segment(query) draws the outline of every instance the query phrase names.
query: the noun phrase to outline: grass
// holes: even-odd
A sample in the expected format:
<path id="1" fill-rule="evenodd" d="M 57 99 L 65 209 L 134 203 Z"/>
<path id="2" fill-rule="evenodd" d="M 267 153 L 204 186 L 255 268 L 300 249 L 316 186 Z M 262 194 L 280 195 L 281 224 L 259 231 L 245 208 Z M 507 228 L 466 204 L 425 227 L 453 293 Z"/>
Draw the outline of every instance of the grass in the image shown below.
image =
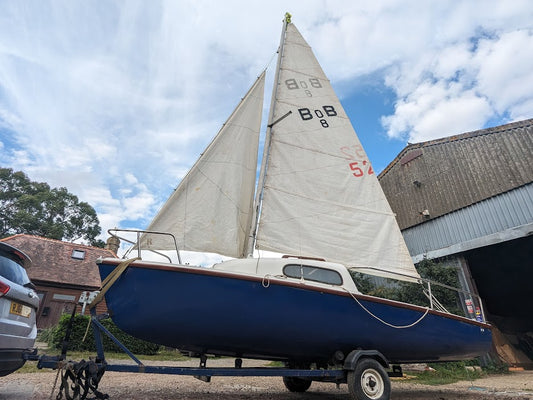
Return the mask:
<path id="1" fill-rule="evenodd" d="M 428 364 L 434 371 L 412 372 L 408 374 L 413 377 L 409 382 L 431 385 L 441 385 L 453 383 L 459 381 L 473 381 L 473 380 L 485 377 L 490 374 L 499 374 L 508 373 L 507 365 L 490 365 L 482 369 L 468 369 L 465 367 L 477 365 L 473 362 L 448 362 L 444 363 Z"/>
<path id="2" fill-rule="evenodd" d="M 494 364 L 480 369 L 476 360 L 464 362 L 455 362 L 433 363 L 428 365 L 432 370 L 416 372 L 414 371 L 407 371 L 404 375 L 410 382 L 415 383 L 429 385 L 441 385 L 448 384 L 460 381 L 471 381 L 488 376 L 490 374 L 501 374 L 508 373 L 508 366 L 504 364 Z M 271 362 L 268 366 L 275 367 L 283 367 L 285 364 L 281 362 Z M 471 368 L 467 369 L 466 367 L 472 367 L 476 365 L 476 368 Z M 406 378 L 392 378 L 402 380 Z"/>
<path id="3" fill-rule="evenodd" d="M 412 373 L 414 377 L 411 382 L 429 385 L 440 385 L 452 383 L 459 381 L 472 380 L 480 378 L 486 375 L 483 371 L 474 370 L 472 371 L 466 370 L 464 365 L 457 365 L 458 363 L 447 363 L 440 365 L 432 365 L 433 371 L 425 371 L 417 373 Z"/>
<path id="4" fill-rule="evenodd" d="M 136 356 L 143 361 L 180 361 L 187 360 L 190 358 L 183 355 L 177 350 L 162 349 L 156 355 L 148 355 Z M 83 359 L 96 358 L 96 353 L 92 352 L 67 352 L 67 360 L 72 360 L 79 361 Z M 15 372 L 18 373 L 50 372 L 50 369 L 37 369 L 37 362 L 29 361 L 20 369 Z M 131 358 L 127 354 L 123 353 L 106 352 L 105 355 L 107 360 L 126 360 Z M 51 356 L 60 355 L 60 350 L 54 349 L 50 349 L 42 352 L 40 350 L 39 354 L 45 354 Z"/>

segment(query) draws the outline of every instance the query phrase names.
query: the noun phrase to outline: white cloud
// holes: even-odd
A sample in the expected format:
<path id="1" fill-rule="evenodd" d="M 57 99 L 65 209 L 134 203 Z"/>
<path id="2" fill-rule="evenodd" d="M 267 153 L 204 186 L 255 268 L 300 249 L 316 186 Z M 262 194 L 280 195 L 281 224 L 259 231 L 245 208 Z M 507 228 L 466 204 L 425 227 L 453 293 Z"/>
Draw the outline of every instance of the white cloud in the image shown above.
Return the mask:
<path id="1" fill-rule="evenodd" d="M 104 0 L 99 2 L 34 2 L 29 7 L 17 2 L 5 2 L 0 13 L 0 139 L 0 164 L 25 171 L 33 179 L 65 187 L 95 207 L 104 229 L 128 222 L 144 227 L 217 131 L 262 68 L 271 60 L 278 46 L 283 12 L 291 11 L 295 23 L 314 50 L 332 82 L 347 94 L 361 75 L 380 76 L 398 96 L 394 112 L 382 120 L 391 137 L 413 140 L 427 140 L 435 137 L 479 128 L 496 114 L 514 119 L 531 117 L 533 84 L 532 8 L 527 0 L 512 1 L 422 2 L 411 0 L 365 1 L 351 2 L 332 0 L 254 2 L 231 0 L 222 3 L 190 0 L 118 3 Z"/>
<path id="2" fill-rule="evenodd" d="M 533 98 L 523 102 L 515 105 L 509 113 L 512 121 L 519 121 L 530 118 L 532 113 L 533 107 Z"/>
<path id="3" fill-rule="evenodd" d="M 533 60 L 530 56 L 533 51 L 533 32 L 529 29 L 495 34 L 491 37 L 465 37 L 461 42 L 449 44 L 443 48 L 430 51 L 418 60 L 407 60 L 389 70 L 386 80 L 387 85 L 394 89 L 399 97 L 396 103 L 394 114 L 381 118 L 389 136 L 398 138 L 405 137 L 411 142 L 417 142 L 482 128 L 486 122 L 493 117 L 508 114 L 513 118 L 517 116 L 531 118 L 531 109 L 527 110 L 524 106 L 533 99 L 533 78 L 530 72 L 533 68 Z"/>
<path id="4" fill-rule="evenodd" d="M 383 117 L 383 124 L 387 127 L 389 135 L 400 138 L 405 132 L 409 132 L 409 141 L 418 142 L 451 135 L 456 133 L 474 130 L 484 123 L 491 115 L 491 108 L 486 98 L 477 95 L 474 90 L 465 90 L 460 83 L 446 83 L 442 81 L 435 82 L 426 82 L 417 87 L 415 91 L 405 98 L 397 103 L 394 116 Z"/>
<path id="5" fill-rule="evenodd" d="M 499 114 L 509 111 L 513 112 L 513 108 L 524 101 L 533 99 L 533 56 L 533 30 L 519 30 L 503 34 L 497 40 L 485 39 L 480 41 L 478 50 L 475 55 L 474 61 L 478 63 L 479 73 L 477 77 L 479 91 L 491 99 L 495 109 Z"/>

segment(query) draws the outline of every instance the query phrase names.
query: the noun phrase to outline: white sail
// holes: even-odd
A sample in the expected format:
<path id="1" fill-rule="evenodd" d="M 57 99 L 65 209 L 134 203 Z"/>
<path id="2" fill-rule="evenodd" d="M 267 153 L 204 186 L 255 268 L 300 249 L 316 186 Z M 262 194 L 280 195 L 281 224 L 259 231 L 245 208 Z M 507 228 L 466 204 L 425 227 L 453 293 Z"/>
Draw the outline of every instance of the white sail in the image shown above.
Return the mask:
<path id="1" fill-rule="evenodd" d="M 418 277 L 397 223 L 370 163 L 342 106 L 309 46 L 293 24 L 288 23 L 281 58 L 281 64 L 271 120 L 270 147 L 267 167 L 256 248 L 288 254 L 318 257 L 350 266 L 369 266 Z"/>
<path id="2" fill-rule="evenodd" d="M 232 257 L 242 257 L 244 252 L 244 243 L 250 230 L 257 165 L 257 152 L 263 105 L 265 72 L 263 72 L 222 128 L 150 224 L 148 231 L 159 231 L 172 233 L 176 238 L 180 249 L 203 252 L 213 252 Z M 161 239 L 158 234 L 143 237 L 143 245 L 157 250 L 170 250 L 174 248 L 172 242 Z"/>

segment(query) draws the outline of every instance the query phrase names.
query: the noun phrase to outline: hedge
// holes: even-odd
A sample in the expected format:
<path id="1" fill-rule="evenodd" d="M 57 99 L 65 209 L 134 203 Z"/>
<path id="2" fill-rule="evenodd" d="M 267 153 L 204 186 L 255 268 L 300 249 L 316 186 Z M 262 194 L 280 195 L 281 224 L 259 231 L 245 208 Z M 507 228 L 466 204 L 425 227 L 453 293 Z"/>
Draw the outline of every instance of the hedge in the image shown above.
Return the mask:
<path id="1" fill-rule="evenodd" d="M 89 316 L 76 314 L 74 318 L 72 330 L 68 347 L 68 351 L 96 351 L 95 340 L 91 326 L 84 341 L 82 341 L 88 326 L 90 320 Z M 99 322 L 108 330 L 123 344 L 134 354 L 154 355 L 160 350 L 160 345 L 152 343 L 133 337 L 122 331 L 113 323 L 111 319 L 106 319 Z M 63 314 L 57 325 L 47 332 L 46 337 L 48 344 L 51 348 L 61 349 L 62 344 L 71 315 L 69 314 Z M 122 350 L 112 342 L 110 338 L 102 334 L 104 349 L 111 352 L 122 352 Z"/>

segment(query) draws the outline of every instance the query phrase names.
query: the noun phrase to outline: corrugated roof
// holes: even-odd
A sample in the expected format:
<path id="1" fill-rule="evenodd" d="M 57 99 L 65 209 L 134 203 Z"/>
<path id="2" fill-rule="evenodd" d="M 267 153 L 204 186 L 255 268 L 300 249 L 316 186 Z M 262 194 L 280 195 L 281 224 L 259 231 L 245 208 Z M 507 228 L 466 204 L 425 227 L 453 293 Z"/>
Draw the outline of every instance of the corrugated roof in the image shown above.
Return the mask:
<path id="1" fill-rule="evenodd" d="M 429 218 L 438 217 L 529 183 L 533 181 L 533 118 L 523 121 L 416 144 L 410 144 L 395 158 L 379 176 L 379 180 L 392 209 L 396 214 L 401 230 L 423 222 Z"/>
<path id="2" fill-rule="evenodd" d="M 32 267 L 27 270 L 30 280 L 57 284 L 55 283 L 77 286 L 83 286 L 92 289 L 99 289 L 101 282 L 96 263 L 98 257 L 117 257 L 114 253 L 109 250 L 73 243 L 60 241 L 32 235 L 20 234 L 0 240 L 6 243 L 18 248 L 27 254 L 32 260 Z M 73 259 L 73 254 L 78 257 Z M 81 258 L 83 251 L 83 260 Z"/>
<path id="3" fill-rule="evenodd" d="M 458 250 L 463 251 L 487 245 L 515 239 L 522 236 L 527 236 L 533 234 L 533 182 L 512 190 L 442 216 L 403 230 L 403 235 L 411 256 L 420 258 L 426 256 L 433 258 L 435 254 L 439 256 L 453 254 Z"/>

